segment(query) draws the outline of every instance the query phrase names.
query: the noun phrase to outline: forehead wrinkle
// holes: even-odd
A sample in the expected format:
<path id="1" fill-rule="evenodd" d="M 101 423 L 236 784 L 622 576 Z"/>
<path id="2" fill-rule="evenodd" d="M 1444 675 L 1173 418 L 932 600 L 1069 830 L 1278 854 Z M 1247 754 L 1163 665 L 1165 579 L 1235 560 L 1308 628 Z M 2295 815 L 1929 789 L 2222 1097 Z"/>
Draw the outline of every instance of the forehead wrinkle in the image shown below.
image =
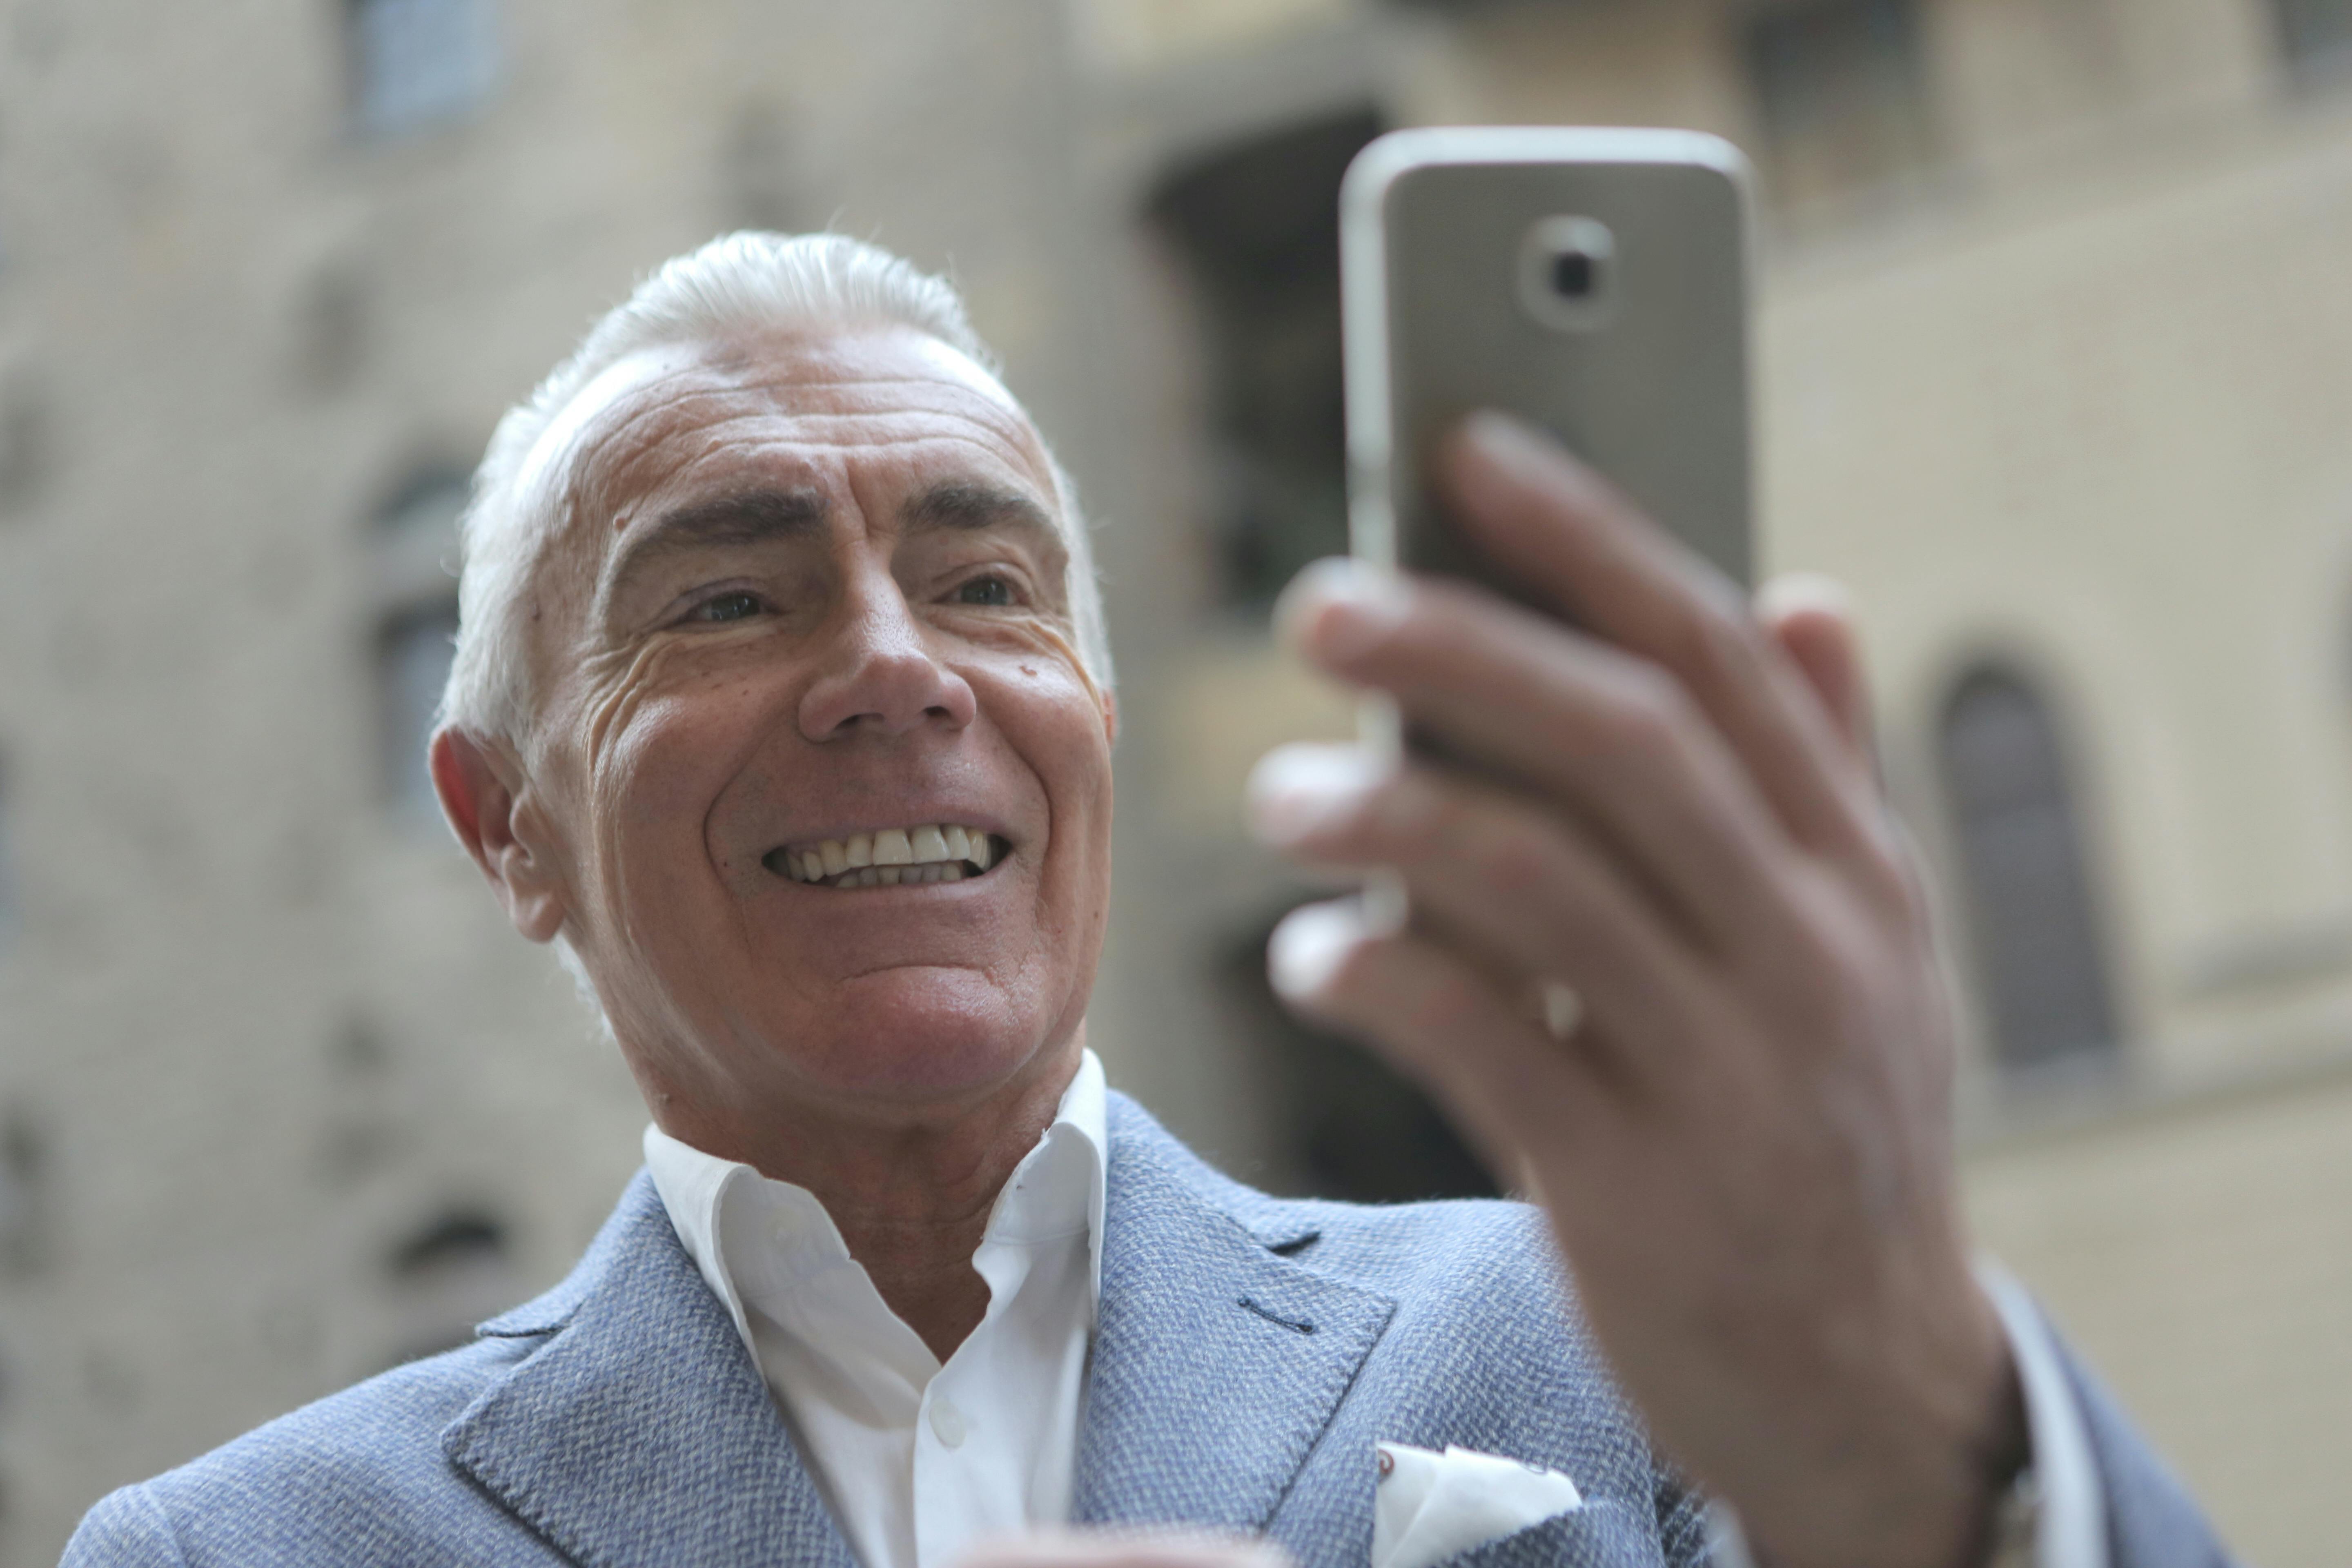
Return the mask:
<path id="1" fill-rule="evenodd" d="M 740 401 L 738 390 L 720 386 L 688 394 L 683 400 L 645 398 L 643 388 L 636 406 L 621 412 L 606 430 L 582 433 L 583 458 L 574 468 L 574 498 L 618 524 L 625 520 L 614 514 L 614 500 L 635 489 L 640 496 L 651 494 L 671 475 L 706 455 L 720 431 L 759 416 L 748 410 L 716 418 L 696 418 L 693 405 L 703 400 Z M 647 463 L 663 463 L 667 470 L 648 484 L 631 485 L 635 471 Z M 674 451 L 682 443 L 691 444 L 687 451 Z"/>
<path id="2" fill-rule="evenodd" d="M 716 452 L 737 443 L 769 461 L 785 458 L 800 475 L 814 479 L 809 452 L 784 449 L 825 445 L 838 449 L 942 443 L 969 447 L 994 472 L 1038 492 L 1059 542 L 1066 551 L 1068 522 L 1042 438 L 1020 405 L 995 378 L 941 344 L 937 374 L 864 365 L 856 355 L 824 351 L 865 334 L 849 333 L 792 341 L 786 354 L 761 354 L 757 343 L 717 342 L 699 345 L 690 362 L 670 364 L 625 388 L 608 406 L 585 419 L 571 442 L 562 514 L 565 533 L 604 537 L 604 557 L 649 502 Z M 743 426 L 782 426 L 745 439 Z M 601 579 L 609 559 L 589 564 L 590 576 Z M 908 431 L 903 426 L 925 421 L 935 426 Z M 916 332 L 909 340 L 927 348 L 931 341 Z M 658 469 L 639 482 L 649 463 Z M 864 430 L 854 439 L 844 426 Z M 897 518 L 870 520 L 888 527 Z"/>
<path id="3" fill-rule="evenodd" d="M 601 453 L 646 420 L 685 416 L 681 402 L 755 398 L 798 422 L 930 413 L 959 417 L 985 429 L 1033 460 L 1045 457 L 1043 438 L 1019 403 L 997 377 L 968 356 L 917 329 L 896 324 L 880 327 L 757 331 L 648 348 L 622 359 L 582 391 L 585 395 L 634 363 L 652 368 L 615 391 L 605 406 L 579 418 L 555 459 L 565 469 L 563 493 L 582 500 L 583 470 L 625 465 L 634 453 L 613 465 Z M 894 344 L 922 363 L 919 370 L 881 365 L 845 350 L 862 341 Z M 871 395 L 891 389 L 916 389 L 932 395 L 883 399 Z M 809 407 L 828 401 L 826 394 L 845 395 L 850 407 Z"/>
<path id="4" fill-rule="evenodd" d="M 1044 442 L 1026 411 L 998 377 L 959 351 L 914 328 L 893 326 L 878 331 L 782 334 L 715 342 L 706 350 L 705 364 L 719 368 L 740 386 L 757 386 L 780 403 L 793 392 L 872 393 L 915 387 L 933 394 L 930 398 L 893 398 L 878 406 L 836 410 L 787 409 L 795 416 L 856 417 L 878 412 L 952 412 L 991 429 L 1011 447 L 1036 458 L 1044 456 Z M 877 366 L 840 352 L 838 346 L 862 340 L 898 341 L 920 357 L 924 368 L 912 373 L 898 365 Z M 782 348 L 782 353 L 761 354 L 762 341 Z M 992 418 L 976 418 L 969 407 L 977 402 Z M 950 411 L 942 392 L 961 406 Z"/>
<path id="5" fill-rule="evenodd" d="M 781 447 L 821 444 L 847 449 L 954 441 L 972 446 L 1001 460 L 1007 456 L 1037 458 L 1033 428 L 1010 411 L 983 399 L 990 412 L 1011 418 L 983 419 L 961 398 L 955 407 L 893 400 L 861 408 L 813 408 L 783 405 L 771 388 L 719 384 L 671 400 L 647 401 L 659 391 L 654 386 L 638 389 L 635 405 L 602 432 L 583 432 L 582 445 L 590 447 L 577 472 L 584 487 L 606 493 L 625 485 L 640 465 L 667 458 L 674 473 L 731 444 Z M 902 378 L 882 385 L 938 386 L 929 378 Z M 766 426 L 780 418 L 783 427 L 771 433 Z M 643 486 L 648 494 L 663 480 Z M 966 428 L 937 428 L 940 423 Z M 842 426 L 861 433 L 850 437 Z"/>

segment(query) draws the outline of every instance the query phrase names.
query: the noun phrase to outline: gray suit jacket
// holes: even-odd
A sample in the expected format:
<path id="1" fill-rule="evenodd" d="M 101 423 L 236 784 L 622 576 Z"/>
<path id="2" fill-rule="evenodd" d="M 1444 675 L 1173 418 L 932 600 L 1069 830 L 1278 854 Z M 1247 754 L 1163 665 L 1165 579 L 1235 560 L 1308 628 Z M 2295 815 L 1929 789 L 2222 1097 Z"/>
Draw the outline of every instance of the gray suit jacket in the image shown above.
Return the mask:
<path id="1" fill-rule="evenodd" d="M 1589 1505 L 1458 1558 L 1459 1568 L 1661 1568 L 1704 1559 L 1701 1505 L 1657 1461 L 1572 1310 L 1538 1215 L 1510 1203 L 1437 1204 L 1383 1208 L 1272 1199 L 1209 1171 L 1125 1097 L 1113 1095 L 1100 1307 L 1080 1435 L 1075 1510 L 1080 1521 L 1202 1525 L 1270 1535 L 1307 1568 L 1360 1568 L 1370 1557 L 1376 1440 L 1460 1446 L 1544 1464 L 1573 1479 Z M 733 1563 L 856 1568 L 733 1325 L 680 1246 L 648 1178 L 640 1173 L 572 1275 L 548 1294 L 486 1324 L 473 1346 L 402 1367 L 272 1423 L 178 1470 L 111 1494 L 93 1509 L 66 1552 L 67 1565 L 553 1563 L 623 1568 Z M 2093 1434 L 2112 1482 L 2117 1568 L 2170 1568 L 2221 1560 L 2192 1509 L 2093 1392 Z"/>

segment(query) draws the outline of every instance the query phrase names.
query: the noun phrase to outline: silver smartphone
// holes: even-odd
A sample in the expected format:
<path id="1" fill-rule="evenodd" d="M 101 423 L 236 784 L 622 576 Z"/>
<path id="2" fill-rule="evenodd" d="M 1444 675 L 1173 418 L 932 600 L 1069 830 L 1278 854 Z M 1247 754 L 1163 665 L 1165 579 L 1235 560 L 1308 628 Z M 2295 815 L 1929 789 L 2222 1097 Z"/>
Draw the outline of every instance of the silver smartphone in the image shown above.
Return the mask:
<path id="1" fill-rule="evenodd" d="M 1666 528 L 1738 583 L 1751 580 L 1752 545 L 1749 394 L 1750 178 L 1742 154 L 1721 138 L 1681 131 L 1559 128 L 1432 128 L 1392 132 L 1365 146 L 1345 174 L 1340 206 L 1351 542 L 1355 554 L 1387 565 L 1472 577 L 1524 602 L 1530 596 L 1467 546 L 1430 500 L 1423 471 L 1433 440 L 1467 412 L 1498 407 L 1551 431 Z"/>

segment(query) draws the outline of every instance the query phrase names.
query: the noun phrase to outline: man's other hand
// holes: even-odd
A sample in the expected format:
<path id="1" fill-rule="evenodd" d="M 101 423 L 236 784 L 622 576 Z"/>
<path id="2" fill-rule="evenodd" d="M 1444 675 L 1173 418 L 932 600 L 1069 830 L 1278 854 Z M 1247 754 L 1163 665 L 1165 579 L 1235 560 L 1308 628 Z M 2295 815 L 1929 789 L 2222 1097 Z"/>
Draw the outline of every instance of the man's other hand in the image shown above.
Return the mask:
<path id="1" fill-rule="evenodd" d="M 1971 1278 L 1949 1147 L 1950 1019 L 1919 880 L 1882 799 L 1867 738 L 1867 701 L 1852 628 L 1829 603 L 1751 609 L 1736 589 L 1550 441 L 1497 416 L 1477 416 L 1447 441 L 1438 464 L 1449 512 L 1492 561 L 1566 619 L 1545 617 L 1464 583 L 1390 578 L 1351 563 L 1323 563 L 1293 585 L 1278 616 L 1286 636 L 1313 666 L 1358 689 L 1384 693 L 1461 768 L 1349 747 L 1290 747 L 1268 756 L 1252 783 L 1252 814 L 1261 837 L 1316 868 L 1395 873 L 1410 895 L 1406 928 L 1381 930 L 1356 901 L 1302 909 L 1278 929 L 1270 955 L 1276 986 L 1294 1006 L 1369 1039 L 1434 1093 L 1501 1175 L 1522 1184 L 1548 1213 L 1592 1328 L 1664 1450 L 1711 1491 L 1735 1503 L 1761 1559 L 1790 1567 L 1958 1568 L 1980 1552 L 1995 1495 L 2024 1443 L 2016 1383 L 1997 1317 Z"/>

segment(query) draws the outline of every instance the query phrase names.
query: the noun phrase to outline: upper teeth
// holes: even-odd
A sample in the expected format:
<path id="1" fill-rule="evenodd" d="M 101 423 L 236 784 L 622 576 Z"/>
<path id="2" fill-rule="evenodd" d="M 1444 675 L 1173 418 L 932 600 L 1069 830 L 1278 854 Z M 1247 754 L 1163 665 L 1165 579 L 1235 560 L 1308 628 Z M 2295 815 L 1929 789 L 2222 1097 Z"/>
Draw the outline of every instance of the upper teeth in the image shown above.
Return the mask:
<path id="1" fill-rule="evenodd" d="M 845 839 L 827 839 L 811 847 L 782 849 L 769 858 L 797 881 L 818 882 L 856 872 L 870 873 L 852 879 L 857 885 L 895 884 L 902 880 L 961 880 L 964 862 L 986 871 L 993 858 L 993 846 L 986 831 L 957 825 L 935 824 L 856 834 Z M 922 873 L 901 868 L 937 868 Z"/>

